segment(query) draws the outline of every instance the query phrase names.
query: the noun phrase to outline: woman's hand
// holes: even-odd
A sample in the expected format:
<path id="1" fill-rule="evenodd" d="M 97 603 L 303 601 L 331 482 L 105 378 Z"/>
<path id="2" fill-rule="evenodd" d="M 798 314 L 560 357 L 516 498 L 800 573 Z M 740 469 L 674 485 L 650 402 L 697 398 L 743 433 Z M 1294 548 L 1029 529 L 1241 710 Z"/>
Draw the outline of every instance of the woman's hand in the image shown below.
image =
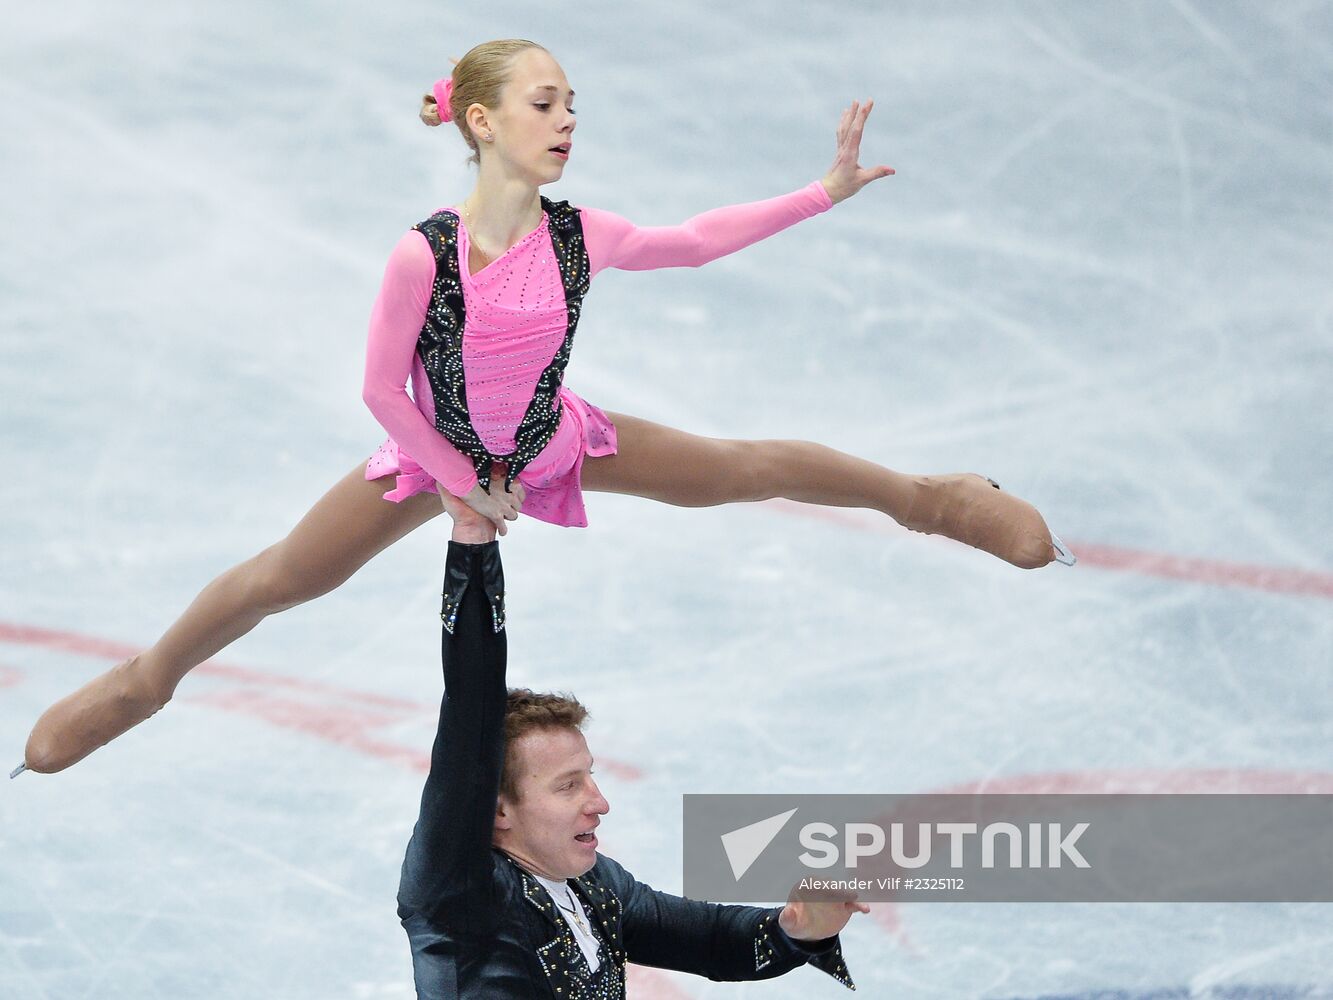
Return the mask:
<path id="1" fill-rule="evenodd" d="M 513 485 L 511 491 L 505 491 L 503 483 L 503 474 L 492 478 L 489 492 L 477 483 L 468 494 L 461 498 L 469 508 L 491 523 L 502 537 L 507 533 L 506 521 L 516 520 L 526 495 L 523 486 L 516 481 Z M 441 488 L 442 499 L 449 492 Z M 445 505 L 447 512 L 449 508 L 447 501 Z"/>
<path id="2" fill-rule="evenodd" d="M 873 100 L 867 100 L 863 105 L 856 101 L 842 114 L 837 133 L 837 152 L 832 167 L 822 182 L 832 202 L 836 204 L 854 195 L 869 183 L 895 173 L 894 169 L 886 166 L 863 168 L 859 165 L 860 145 L 865 123 L 873 107 Z"/>

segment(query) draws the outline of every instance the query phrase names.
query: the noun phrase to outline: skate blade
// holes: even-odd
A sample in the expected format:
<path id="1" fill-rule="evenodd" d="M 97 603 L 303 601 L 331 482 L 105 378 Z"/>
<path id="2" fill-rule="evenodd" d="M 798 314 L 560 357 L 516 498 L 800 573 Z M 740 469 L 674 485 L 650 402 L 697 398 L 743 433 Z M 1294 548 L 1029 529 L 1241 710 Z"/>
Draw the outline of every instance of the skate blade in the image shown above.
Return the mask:
<path id="1" fill-rule="evenodd" d="M 1060 563 L 1069 566 L 1074 566 L 1078 559 L 1059 537 L 1053 532 L 1051 532 L 1052 543 L 1056 553 L 1055 560 Z"/>
<path id="2" fill-rule="evenodd" d="M 20 765 L 10 772 L 9 777 L 12 780 L 28 769 L 26 763 L 20 763 Z"/>

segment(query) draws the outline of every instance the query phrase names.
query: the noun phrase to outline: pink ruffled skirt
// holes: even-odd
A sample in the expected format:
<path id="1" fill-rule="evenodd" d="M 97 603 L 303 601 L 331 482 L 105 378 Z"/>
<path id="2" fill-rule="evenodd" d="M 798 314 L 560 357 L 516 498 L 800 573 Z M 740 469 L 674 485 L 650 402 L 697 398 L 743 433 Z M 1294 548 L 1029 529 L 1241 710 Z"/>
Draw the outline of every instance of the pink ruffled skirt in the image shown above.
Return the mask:
<path id="1" fill-rule="evenodd" d="M 561 422 L 553 438 L 517 478 L 527 491 L 522 513 L 546 522 L 563 526 L 587 527 L 587 520 L 581 491 L 581 468 L 584 457 L 616 454 L 617 448 L 616 429 L 605 413 L 563 386 L 558 392 L 563 405 Z M 368 481 L 392 475 L 396 477 L 395 488 L 384 495 L 386 500 L 400 502 L 420 492 L 438 492 L 434 478 L 389 438 L 368 461 L 365 476 Z"/>

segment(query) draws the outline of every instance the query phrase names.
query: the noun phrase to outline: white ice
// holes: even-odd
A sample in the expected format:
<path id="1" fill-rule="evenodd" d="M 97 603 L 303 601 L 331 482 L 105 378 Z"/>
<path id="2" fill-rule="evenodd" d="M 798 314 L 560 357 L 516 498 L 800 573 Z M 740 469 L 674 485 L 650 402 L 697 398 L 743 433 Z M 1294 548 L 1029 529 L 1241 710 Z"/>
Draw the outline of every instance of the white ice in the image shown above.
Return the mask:
<path id="1" fill-rule="evenodd" d="M 1016 788 L 1057 771 L 1183 788 L 1277 790 L 1291 771 L 1328 791 L 1333 779 L 1333 420 L 1333 8 L 1327 2 L 813 2 L 497 4 L 66 3 L 9 4 L 0 18 L 0 433 L 6 473 L 0 485 L 0 764 L 16 763 L 39 711 L 163 629 L 212 575 L 274 540 L 382 438 L 358 397 L 364 328 L 387 252 L 404 229 L 469 189 L 461 142 L 416 122 L 418 97 L 468 46 L 491 37 L 531 36 L 556 52 L 580 96 L 577 152 L 554 195 L 654 224 L 793 189 L 824 173 L 839 109 L 854 98 L 876 98 L 863 156 L 899 173 L 799 229 L 699 271 L 603 275 L 589 297 L 568 382 L 593 402 L 710 435 L 813 438 L 908 471 L 980 470 L 1033 501 L 1086 560 L 1028 574 L 951 543 L 906 534 L 861 511 L 835 521 L 787 506 L 686 511 L 595 495 L 586 532 L 522 522 L 506 542 L 513 681 L 575 691 L 593 708 L 610 852 L 658 888 L 679 888 L 682 792 L 921 792 L 990 779 Z M 393 902 L 439 696 L 436 611 L 445 526 L 437 522 L 383 555 L 337 593 L 265 624 L 218 659 L 238 672 L 194 673 L 159 717 L 67 773 L 0 783 L 0 998 L 391 998 L 411 995 L 410 958 Z M 1218 998 L 1333 989 L 1333 906 L 997 906 L 884 907 L 848 928 L 844 950 L 866 997 L 1008 997 L 1170 989 Z M 804 969 L 775 982 L 743 987 L 648 973 L 633 982 L 638 998 L 837 997 L 835 983 Z M 1124 549 L 1196 559 L 1179 578 L 1109 566 Z M 1250 586 L 1238 566 L 1266 567 L 1279 589 Z"/>

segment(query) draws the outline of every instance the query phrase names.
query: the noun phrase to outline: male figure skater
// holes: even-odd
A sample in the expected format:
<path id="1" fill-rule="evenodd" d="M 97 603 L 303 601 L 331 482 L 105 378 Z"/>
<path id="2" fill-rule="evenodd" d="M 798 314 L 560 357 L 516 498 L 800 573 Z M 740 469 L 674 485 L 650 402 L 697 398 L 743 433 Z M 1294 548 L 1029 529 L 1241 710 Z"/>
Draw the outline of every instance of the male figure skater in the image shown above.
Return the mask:
<path id="1" fill-rule="evenodd" d="M 869 910 L 857 901 L 791 903 L 779 910 L 692 901 L 655 890 L 597 851 L 596 828 L 609 806 L 592 777 L 592 758 L 579 727 L 587 712 L 572 698 L 506 690 L 506 644 L 502 567 L 493 526 L 454 506 L 455 527 L 446 564 L 442 643 L 445 692 L 418 820 L 405 856 L 399 893 L 399 914 L 411 942 L 418 1000 L 540 998 L 624 998 L 626 962 L 680 970 L 724 981 L 772 978 L 808 962 L 852 988 L 836 937 L 853 913 Z"/>

